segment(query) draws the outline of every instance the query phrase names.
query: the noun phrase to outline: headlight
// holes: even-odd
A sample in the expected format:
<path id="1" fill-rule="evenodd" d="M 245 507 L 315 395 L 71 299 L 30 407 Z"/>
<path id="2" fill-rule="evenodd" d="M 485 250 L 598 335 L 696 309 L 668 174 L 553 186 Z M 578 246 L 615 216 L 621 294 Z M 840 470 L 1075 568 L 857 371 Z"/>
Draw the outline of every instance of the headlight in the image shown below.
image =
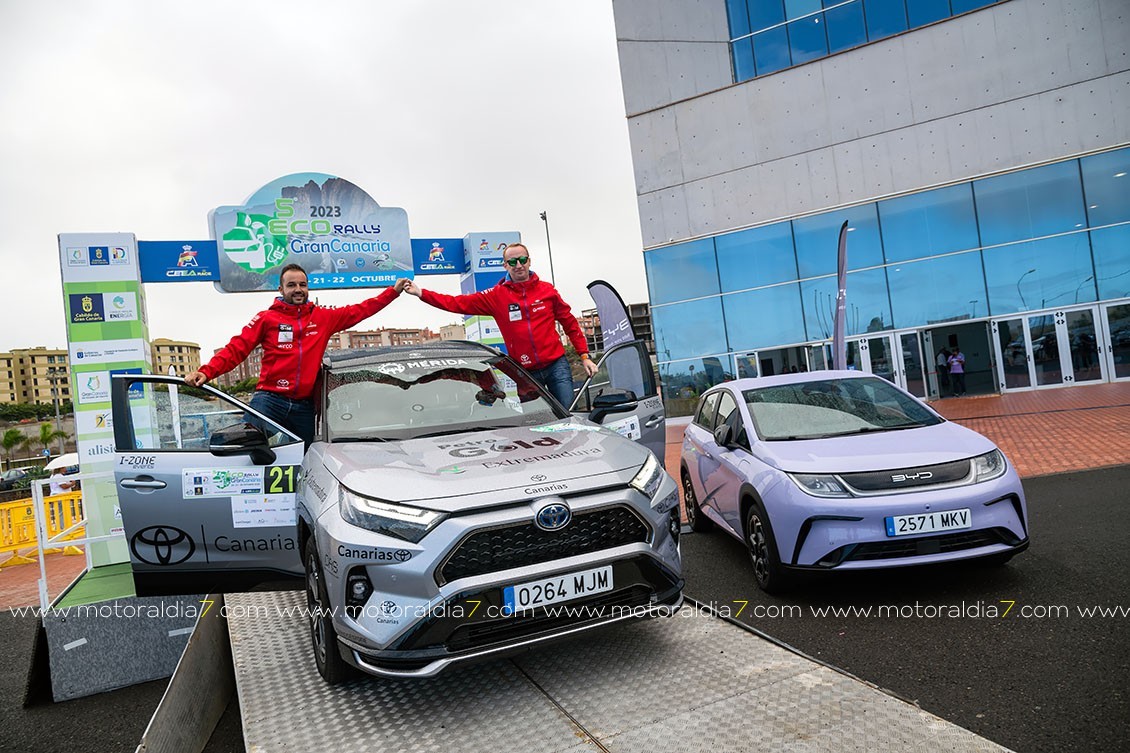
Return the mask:
<path id="1" fill-rule="evenodd" d="M 445 514 L 396 504 L 360 496 L 342 488 L 339 497 L 339 507 L 343 518 L 354 526 L 414 543 L 418 543 L 427 533 L 445 518 Z"/>
<path id="2" fill-rule="evenodd" d="M 995 449 L 989 453 L 973 458 L 974 476 L 974 483 L 991 480 L 999 477 L 1004 474 L 1007 468 L 1007 463 L 1002 453 Z"/>
<path id="3" fill-rule="evenodd" d="M 630 486 L 641 492 L 649 499 L 653 499 L 661 484 L 664 472 L 654 454 L 649 453 L 646 461 L 630 483 Z"/>
<path id="4" fill-rule="evenodd" d="M 848 498 L 853 496 L 841 482 L 834 475 L 812 474 L 800 474 L 788 473 L 789 477 L 806 493 L 813 496 L 829 498 Z"/>

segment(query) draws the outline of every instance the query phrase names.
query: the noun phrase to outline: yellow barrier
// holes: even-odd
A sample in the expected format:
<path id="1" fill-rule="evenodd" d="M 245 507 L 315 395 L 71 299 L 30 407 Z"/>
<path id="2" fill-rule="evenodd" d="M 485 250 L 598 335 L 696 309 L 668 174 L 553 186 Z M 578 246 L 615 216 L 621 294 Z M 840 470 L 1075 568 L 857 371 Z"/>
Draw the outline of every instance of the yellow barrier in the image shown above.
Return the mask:
<path id="1" fill-rule="evenodd" d="M 31 563 L 32 559 L 20 554 L 20 550 L 34 547 L 38 544 L 32 498 L 26 498 L 0 504 L 0 553 L 12 551 L 14 555 L 0 563 L 0 567 Z M 83 518 L 81 491 L 43 498 L 48 539 L 54 537 Z M 69 533 L 62 541 L 84 537 L 86 527 L 79 527 Z M 75 547 L 67 547 L 66 552 L 74 554 L 81 552 Z"/>

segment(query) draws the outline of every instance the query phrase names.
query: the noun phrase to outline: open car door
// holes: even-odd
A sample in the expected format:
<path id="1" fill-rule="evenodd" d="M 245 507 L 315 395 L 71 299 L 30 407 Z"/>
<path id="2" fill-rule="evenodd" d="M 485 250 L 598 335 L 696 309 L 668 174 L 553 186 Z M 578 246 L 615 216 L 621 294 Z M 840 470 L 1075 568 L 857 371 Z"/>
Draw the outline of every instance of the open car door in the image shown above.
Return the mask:
<path id="1" fill-rule="evenodd" d="M 115 441 L 115 483 L 138 596 L 235 592 L 257 589 L 300 588 L 303 572 L 298 551 L 295 497 L 304 452 L 301 439 L 232 398 L 208 386 L 193 388 L 175 376 L 115 374 L 111 390 Z M 253 416 L 265 429 L 246 423 Z"/>
<path id="2" fill-rule="evenodd" d="M 616 346 L 605 353 L 599 362 L 597 373 L 584 383 L 574 400 L 571 412 L 617 431 L 625 437 L 641 442 L 653 452 L 661 464 L 664 460 L 666 437 L 664 405 L 659 394 L 658 381 L 644 340 L 637 340 Z"/>

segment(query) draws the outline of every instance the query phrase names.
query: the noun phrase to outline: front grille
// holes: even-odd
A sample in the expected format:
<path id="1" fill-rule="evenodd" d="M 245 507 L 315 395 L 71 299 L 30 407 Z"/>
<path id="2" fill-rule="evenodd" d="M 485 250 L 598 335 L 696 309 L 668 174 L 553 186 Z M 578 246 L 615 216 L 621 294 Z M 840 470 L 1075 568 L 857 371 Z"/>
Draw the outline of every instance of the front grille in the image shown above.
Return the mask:
<path id="1" fill-rule="evenodd" d="M 568 607 L 572 612 L 559 608 L 551 611 L 541 608 L 530 613 L 483 623 L 465 624 L 453 631 L 446 643 L 446 648 L 453 652 L 501 642 L 515 640 L 559 627 L 584 624 L 587 620 L 576 615 L 582 607 L 595 619 L 603 615 L 610 616 L 620 613 L 630 613 L 633 608 L 647 606 L 650 602 L 651 590 L 645 586 L 637 586 L 607 593 L 579 603 L 570 603 Z M 623 608 L 623 612 L 612 608 Z"/>
<path id="2" fill-rule="evenodd" d="M 966 459 L 947 463 L 889 470 L 840 474 L 841 478 L 854 489 L 862 492 L 899 491 L 917 487 L 929 486 L 959 482 L 970 476 L 970 461 Z"/>
<path id="3" fill-rule="evenodd" d="M 649 528 L 637 514 L 626 506 L 617 506 L 574 513 L 572 520 L 565 528 L 557 531 L 545 531 L 537 527 L 532 521 L 473 532 L 458 544 L 435 577 L 439 585 L 461 578 L 543 563 L 567 557 L 592 553 L 632 543 L 646 543 L 649 539 Z"/>
<path id="4" fill-rule="evenodd" d="M 1006 528 L 992 528 L 987 529 L 913 538 L 855 544 L 841 547 L 825 555 L 816 566 L 831 567 L 850 561 L 865 561 L 919 556 L 952 552 L 998 544 L 1017 545 L 1020 540 Z"/>

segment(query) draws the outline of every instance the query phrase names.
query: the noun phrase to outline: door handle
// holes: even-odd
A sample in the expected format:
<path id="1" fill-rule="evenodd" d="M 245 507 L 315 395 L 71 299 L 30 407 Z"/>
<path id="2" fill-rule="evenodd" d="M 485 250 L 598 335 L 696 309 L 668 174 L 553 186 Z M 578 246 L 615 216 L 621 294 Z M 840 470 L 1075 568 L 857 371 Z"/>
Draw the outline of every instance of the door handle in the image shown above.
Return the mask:
<path id="1" fill-rule="evenodd" d="M 124 488 L 149 489 L 163 489 L 167 486 L 166 482 L 154 479 L 146 475 L 141 477 L 123 479 L 119 484 Z"/>
<path id="2" fill-rule="evenodd" d="M 653 428 L 658 425 L 663 421 L 663 417 L 658 415 L 654 415 L 644 423 L 645 428 Z"/>

